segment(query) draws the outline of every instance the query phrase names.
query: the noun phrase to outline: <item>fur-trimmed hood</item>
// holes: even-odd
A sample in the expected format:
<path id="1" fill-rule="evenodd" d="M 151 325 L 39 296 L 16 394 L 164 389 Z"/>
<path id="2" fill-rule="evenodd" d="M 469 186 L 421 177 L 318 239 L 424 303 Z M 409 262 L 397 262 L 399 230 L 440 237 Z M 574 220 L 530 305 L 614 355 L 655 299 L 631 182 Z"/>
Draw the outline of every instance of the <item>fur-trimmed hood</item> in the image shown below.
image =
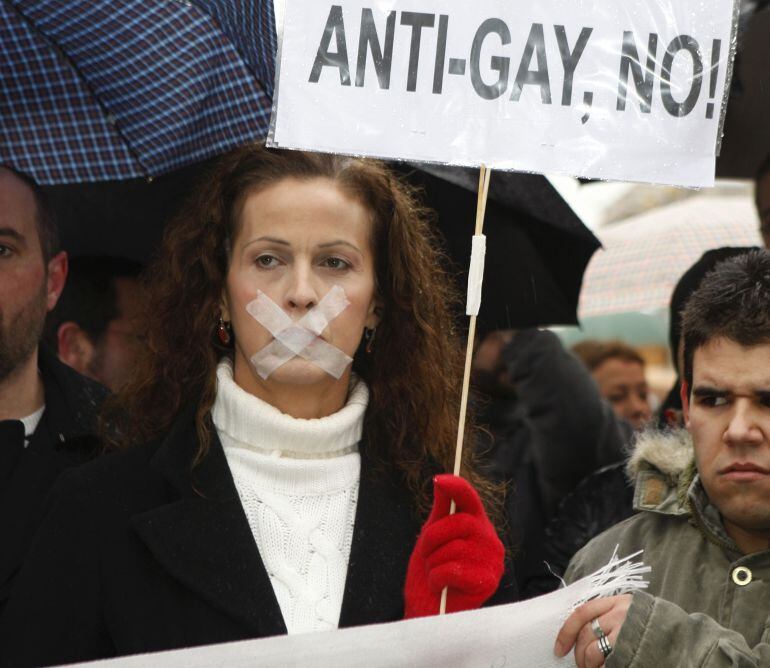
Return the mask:
<path id="1" fill-rule="evenodd" d="M 688 490 L 696 475 L 693 446 L 690 433 L 683 429 L 661 431 L 649 430 L 642 433 L 636 439 L 631 456 L 626 467 L 628 477 L 635 482 L 634 507 L 638 510 L 680 515 L 690 513 L 690 507 L 687 501 Z"/>
<path id="2" fill-rule="evenodd" d="M 654 468 L 666 475 L 675 479 L 691 466 L 694 459 L 692 439 L 688 431 L 684 429 L 676 429 L 663 431 L 650 429 L 641 433 L 636 437 L 631 455 L 626 466 L 626 471 L 630 479 L 634 480 L 642 469 Z"/>

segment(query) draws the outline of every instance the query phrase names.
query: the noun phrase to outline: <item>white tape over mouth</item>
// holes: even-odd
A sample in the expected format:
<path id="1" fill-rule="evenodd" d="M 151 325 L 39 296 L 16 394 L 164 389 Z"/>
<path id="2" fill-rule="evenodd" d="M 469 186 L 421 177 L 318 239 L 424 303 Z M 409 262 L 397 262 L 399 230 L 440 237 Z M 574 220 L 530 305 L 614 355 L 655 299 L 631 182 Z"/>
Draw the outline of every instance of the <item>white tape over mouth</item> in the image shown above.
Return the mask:
<path id="1" fill-rule="evenodd" d="M 342 287 L 335 284 L 320 301 L 300 319 L 296 322 L 262 291 L 258 291 L 257 297 L 246 305 L 246 311 L 271 333 L 275 340 L 251 357 L 251 362 L 262 379 L 266 379 L 277 369 L 296 356 L 300 357 L 315 364 L 338 380 L 353 359 L 340 350 L 319 337 L 331 320 L 335 318 L 350 304 Z"/>

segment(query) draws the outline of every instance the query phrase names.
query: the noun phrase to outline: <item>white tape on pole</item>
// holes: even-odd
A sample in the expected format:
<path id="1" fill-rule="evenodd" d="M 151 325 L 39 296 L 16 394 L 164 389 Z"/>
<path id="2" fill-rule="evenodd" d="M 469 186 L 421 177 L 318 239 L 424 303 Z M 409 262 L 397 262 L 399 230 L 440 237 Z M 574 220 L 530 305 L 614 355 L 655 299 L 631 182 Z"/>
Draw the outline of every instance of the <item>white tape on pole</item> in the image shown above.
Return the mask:
<path id="1" fill-rule="evenodd" d="M 472 244 L 467 291 L 466 314 L 470 316 L 477 316 L 480 309 L 484 271 L 484 267 L 486 248 L 486 236 L 482 234 L 472 236 Z"/>

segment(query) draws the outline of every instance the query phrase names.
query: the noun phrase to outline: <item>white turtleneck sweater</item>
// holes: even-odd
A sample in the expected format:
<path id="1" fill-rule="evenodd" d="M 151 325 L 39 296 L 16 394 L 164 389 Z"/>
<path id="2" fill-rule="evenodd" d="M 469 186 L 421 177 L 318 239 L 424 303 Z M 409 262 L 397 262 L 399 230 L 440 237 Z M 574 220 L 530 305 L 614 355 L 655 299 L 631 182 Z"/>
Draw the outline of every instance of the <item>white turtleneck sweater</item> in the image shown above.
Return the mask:
<path id="1" fill-rule="evenodd" d="M 354 382 L 347 403 L 339 412 L 324 418 L 307 420 L 294 418 L 241 389 L 233 380 L 232 363 L 225 358 L 217 368 L 218 387 L 212 417 L 260 555 L 267 571 L 289 634 L 337 628 L 339 619 L 352 539 L 360 475 L 360 457 L 358 449 L 369 390 L 362 381 Z"/>

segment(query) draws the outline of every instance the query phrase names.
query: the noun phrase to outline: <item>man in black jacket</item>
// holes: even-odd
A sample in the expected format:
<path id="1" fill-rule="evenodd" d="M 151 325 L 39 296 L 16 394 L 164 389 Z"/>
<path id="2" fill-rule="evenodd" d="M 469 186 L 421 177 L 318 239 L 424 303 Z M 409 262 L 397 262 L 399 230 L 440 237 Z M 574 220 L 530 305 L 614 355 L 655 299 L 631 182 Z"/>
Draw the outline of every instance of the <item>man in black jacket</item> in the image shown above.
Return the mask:
<path id="1" fill-rule="evenodd" d="M 4 607 L 15 575 L 19 570 L 36 528 L 42 517 L 45 499 L 55 479 L 63 469 L 81 462 L 95 451 L 94 416 L 106 390 L 66 367 L 52 354 L 39 346 L 46 314 L 56 303 L 66 280 L 68 256 L 58 250 L 58 237 L 55 223 L 38 186 L 31 178 L 0 165 L 0 543 L 0 611 Z"/>

